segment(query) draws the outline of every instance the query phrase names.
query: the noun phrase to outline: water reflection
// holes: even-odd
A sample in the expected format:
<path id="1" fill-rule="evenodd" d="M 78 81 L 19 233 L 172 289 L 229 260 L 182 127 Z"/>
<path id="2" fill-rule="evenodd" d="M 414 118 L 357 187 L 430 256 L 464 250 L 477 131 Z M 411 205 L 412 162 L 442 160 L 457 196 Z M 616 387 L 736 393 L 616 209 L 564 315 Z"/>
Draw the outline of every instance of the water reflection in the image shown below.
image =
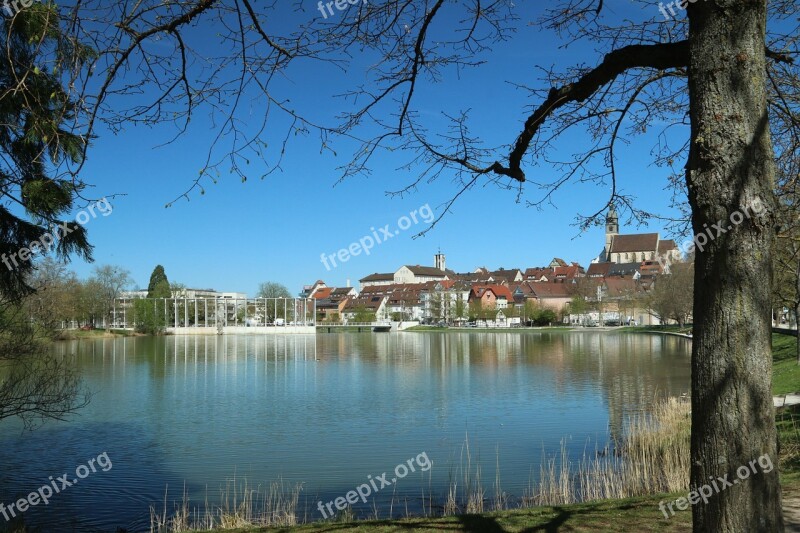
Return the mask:
<path id="1" fill-rule="evenodd" d="M 59 475 L 105 450 L 114 462 L 114 469 L 91 478 L 25 515 L 28 523 L 63 526 L 68 520 L 76 530 L 148 530 L 149 505 L 162 509 L 166 487 L 169 509 L 185 489 L 194 503 L 219 498 L 219 487 L 235 474 L 258 484 L 282 478 L 286 484 L 305 483 L 301 503 L 314 520 L 316 502 L 337 497 L 410 457 L 426 452 L 435 466 L 424 476 L 411 475 L 355 511 L 369 512 L 373 503 L 380 509 L 418 507 L 421 490 L 443 494 L 468 434 L 472 451 L 479 450 L 485 479 L 493 480 L 497 458 L 504 491 L 521 496 L 537 469 L 543 450 L 552 454 L 564 438 L 574 458 L 621 433 L 630 414 L 646 408 L 659 395 L 681 395 L 689 390 L 689 344 L 685 339 L 655 335 L 611 334 L 589 331 L 569 333 L 455 333 L 347 334 L 130 338 L 60 343 L 57 348 L 65 356 L 74 357 L 95 397 L 91 405 L 72 421 L 49 424 L 33 434 L 20 434 L 20 425 L 10 420 L 0 425 L 0 444 L 5 449 L 0 500 L 6 502 L 41 485 L 48 475 Z"/>

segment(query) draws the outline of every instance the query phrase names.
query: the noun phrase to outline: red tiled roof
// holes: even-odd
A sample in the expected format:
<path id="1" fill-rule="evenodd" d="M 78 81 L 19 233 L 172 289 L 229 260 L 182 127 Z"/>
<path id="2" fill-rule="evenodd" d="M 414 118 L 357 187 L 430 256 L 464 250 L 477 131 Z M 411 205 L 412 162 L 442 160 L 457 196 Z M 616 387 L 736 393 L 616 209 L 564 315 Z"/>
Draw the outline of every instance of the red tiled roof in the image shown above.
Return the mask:
<path id="1" fill-rule="evenodd" d="M 538 280 L 544 277 L 548 278 L 552 277 L 553 269 L 546 267 L 535 267 L 526 269 L 524 273 L 524 278 L 527 280 Z"/>
<path id="2" fill-rule="evenodd" d="M 678 247 L 674 240 L 669 239 L 667 240 L 660 240 L 658 244 L 658 253 L 661 254 L 678 248 Z"/>
<path id="3" fill-rule="evenodd" d="M 574 291 L 570 284 L 556 283 L 535 283 L 531 285 L 532 293 L 538 298 L 567 298 L 572 297 Z"/>
<path id="4" fill-rule="evenodd" d="M 509 269 L 511 270 L 500 269 L 500 270 L 488 273 L 494 278 L 497 279 L 499 278 L 508 281 L 513 281 L 517 275 L 523 273 L 518 269 Z"/>
<path id="5" fill-rule="evenodd" d="M 611 253 L 641 252 L 648 251 L 656 251 L 658 240 L 658 233 L 648 233 L 644 234 L 618 235 L 613 237 L 611 248 Z"/>
<path id="6" fill-rule="evenodd" d="M 576 263 L 571 264 L 573 265 L 567 266 L 563 266 L 555 267 L 553 273 L 555 277 L 566 278 L 571 279 L 576 277 L 583 272 L 583 268 Z"/>
<path id="7" fill-rule="evenodd" d="M 532 287 L 531 289 L 532 282 L 523 282 L 518 285 L 518 286 L 514 288 L 514 292 L 516 292 L 518 288 L 522 293 L 524 297 L 525 296 L 532 294 Z"/>
<path id="8" fill-rule="evenodd" d="M 363 278 L 358 281 L 362 282 L 366 281 L 394 281 L 394 273 L 374 273 Z"/>
<path id="9" fill-rule="evenodd" d="M 631 278 L 608 278 L 604 281 L 607 288 L 608 295 L 612 297 L 625 296 L 633 294 L 638 291 L 638 286 L 635 280 Z"/>
<path id="10" fill-rule="evenodd" d="M 386 297 L 379 295 L 371 295 L 366 297 L 361 297 L 350 299 L 345 305 L 345 309 L 350 310 L 363 307 L 365 309 L 374 311 L 380 308 L 381 305 Z"/>
<path id="11" fill-rule="evenodd" d="M 325 288 L 321 288 L 314 292 L 312 297 L 316 299 L 324 299 L 330 297 L 331 293 L 333 289 L 329 287 L 323 287 Z"/>
<path id="12" fill-rule="evenodd" d="M 473 293 L 478 297 L 482 297 L 485 291 L 491 290 L 497 298 L 504 298 L 510 303 L 513 299 L 513 295 L 508 286 L 496 284 L 480 285 L 475 284 L 472 288 Z"/>
<path id="13" fill-rule="evenodd" d="M 347 296 L 354 289 L 351 287 L 339 287 L 335 288 L 332 288 L 331 294 L 332 298 L 334 296 Z"/>
<path id="14" fill-rule="evenodd" d="M 586 274 L 587 277 L 604 277 L 608 275 L 612 263 L 591 263 Z"/>
<path id="15" fill-rule="evenodd" d="M 444 280 L 428 282 L 425 283 L 426 288 L 432 289 L 436 287 L 436 285 L 440 285 L 444 290 L 448 290 L 452 288 L 456 284 L 456 280 L 448 279 L 449 280 Z"/>
<path id="16" fill-rule="evenodd" d="M 642 276 L 660 274 L 663 269 L 661 265 L 656 261 L 643 261 L 641 267 L 640 272 Z"/>
<path id="17" fill-rule="evenodd" d="M 417 265 L 404 265 L 416 276 L 439 277 L 445 277 L 447 273 L 443 271 L 434 267 L 423 266 Z"/>

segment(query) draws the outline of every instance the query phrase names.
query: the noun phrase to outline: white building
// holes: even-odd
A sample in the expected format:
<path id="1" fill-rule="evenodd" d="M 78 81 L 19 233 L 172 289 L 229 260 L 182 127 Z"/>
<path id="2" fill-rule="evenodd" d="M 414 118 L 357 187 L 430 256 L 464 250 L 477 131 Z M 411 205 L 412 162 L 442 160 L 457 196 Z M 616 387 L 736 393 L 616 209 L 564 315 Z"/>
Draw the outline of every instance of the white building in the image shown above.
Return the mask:
<path id="1" fill-rule="evenodd" d="M 362 290 L 367 287 L 400 284 L 420 284 L 451 279 L 454 272 L 446 270 L 445 254 L 437 253 L 435 256 L 435 266 L 431 267 L 418 265 L 407 265 L 401 266 L 398 270 L 393 273 L 374 273 L 359 280 Z"/>

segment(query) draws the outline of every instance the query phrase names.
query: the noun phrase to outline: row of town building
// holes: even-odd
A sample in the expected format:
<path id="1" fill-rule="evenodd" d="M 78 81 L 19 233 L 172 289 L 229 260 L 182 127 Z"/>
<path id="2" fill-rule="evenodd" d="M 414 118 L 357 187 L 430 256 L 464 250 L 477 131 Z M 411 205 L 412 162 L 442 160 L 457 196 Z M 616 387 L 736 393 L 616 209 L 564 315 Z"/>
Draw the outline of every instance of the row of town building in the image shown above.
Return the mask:
<path id="1" fill-rule="evenodd" d="M 605 247 L 586 269 L 578 263 L 555 258 L 546 266 L 521 269 L 501 269 L 492 271 L 486 268 L 478 268 L 471 272 L 457 272 L 446 267 L 445 255 L 440 252 L 434 256 L 434 266 L 404 265 L 393 272 L 374 273 L 361 278 L 359 291 L 352 287 L 331 287 L 321 280 L 304 287 L 301 296 L 315 299 L 318 321 L 349 321 L 365 318 L 381 320 L 411 320 L 426 323 L 454 323 L 474 320 L 478 314 L 485 320 L 524 323 L 528 309 L 551 309 L 561 320 L 568 321 L 575 297 L 596 302 L 605 302 L 606 311 L 628 321 L 649 322 L 653 320 L 646 311 L 627 304 L 650 289 L 657 275 L 668 271 L 668 264 L 681 260 L 681 254 L 674 240 L 662 240 L 658 233 L 620 235 L 617 215 L 612 208 L 607 217 Z"/>

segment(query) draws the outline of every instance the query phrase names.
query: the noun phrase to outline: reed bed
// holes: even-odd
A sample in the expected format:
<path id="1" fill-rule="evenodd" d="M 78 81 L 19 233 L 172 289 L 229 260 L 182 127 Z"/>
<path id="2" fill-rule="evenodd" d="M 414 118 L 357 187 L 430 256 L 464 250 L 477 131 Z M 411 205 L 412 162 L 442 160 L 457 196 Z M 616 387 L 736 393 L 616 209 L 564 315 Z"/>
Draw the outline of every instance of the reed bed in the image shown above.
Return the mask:
<path id="1" fill-rule="evenodd" d="M 501 487 L 499 450 L 495 451 L 495 478 L 488 497 L 483 485 L 480 455 L 474 453 L 467 435 L 461 449 L 458 464 L 450 467 L 450 479 L 445 493 L 441 495 L 436 506 L 432 492 L 422 493 L 423 516 L 474 514 L 511 508 L 559 505 L 603 499 L 614 499 L 685 490 L 689 487 L 690 447 L 690 403 L 684 399 L 670 398 L 656 403 L 650 411 L 634 417 L 630 420 L 623 436 L 614 446 L 585 452 L 579 461 L 571 461 L 566 441 L 562 440 L 558 452 L 550 456 L 543 451 L 538 472 L 531 472 L 531 480 L 521 498 L 511 498 Z M 151 507 L 151 533 L 177 533 L 192 530 L 207 530 L 253 526 L 292 526 L 305 521 L 298 518 L 298 505 L 302 486 L 285 487 L 282 481 L 263 487 L 250 487 L 245 479 L 241 484 L 234 477 L 220 492 L 219 505 L 212 506 L 206 501 L 202 510 L 191 506 L 185 487 L 182 502 L 168 513 L 166 495 L 161 513 Z M 349 507 L 332 520 L 349 522 L 357 519 Z M 391 519 L 396 498 L 393 491 L 389 513 Z M 374 505 L 372 518 L 379 518 L 378 509 Z"/>
<path id="2" fill-rule="evenodd" d="M 613 449 L 596 450 L 591 454 L 585 453 L 581 461 L 575 466 L 569 460 L 565 443 L 561 442 L 560 459 L 550 458 L 543 461 L 536 491 L 531 491 L 523 501 L 524 506 L 541 505 L 557 505 L 602 499 L 613 499 L 684 490 L 689 487 L 690 455 L 690 402 L 680 399 L 670 398 L 656 404 L 651 412 L 633 417 L 621 442 Z"/>
<path id="3" fill-rule="evenodd" d="M 181 503 L 175 506 L 173 512 L 168 511 L 166 493 L 162 511 L 158 512 L 151 506 L 150 513 L 151 533 L 178 533 L 187 531 L 208 530 L 223 528 L 237 528 L 255 526 L 287 527 L 299 524 L 297 511 L 302 485 L 298 484 L 287 488 L 282 481 L 270 483 L 268 487 L 251 486 L 246 479 L 240 482 L 234 478 L 227 481 L 226 486 L 220 489 L 219 505 L 210 505 L 207 498 L 202 509 L 192 506 L 185 488 Z"/>

